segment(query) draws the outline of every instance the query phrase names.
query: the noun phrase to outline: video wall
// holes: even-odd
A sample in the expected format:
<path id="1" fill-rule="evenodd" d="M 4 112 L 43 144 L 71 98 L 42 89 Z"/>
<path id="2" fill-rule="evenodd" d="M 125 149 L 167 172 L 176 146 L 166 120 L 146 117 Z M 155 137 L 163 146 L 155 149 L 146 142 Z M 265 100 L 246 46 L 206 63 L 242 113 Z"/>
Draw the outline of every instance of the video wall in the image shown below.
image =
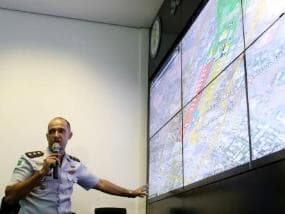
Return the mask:
<path id="1" fill-rule="evenodd" d="M 285 148 L 285 14 L 285 0 L 279 0 L 245 0 L 209 0 L 206 5 L 172 53 L 164 63 L 157 75 L 151 82 L 150 88 L 149 135 L 149 199 L 160 195 L 194 183 L 281 150 Z"/>

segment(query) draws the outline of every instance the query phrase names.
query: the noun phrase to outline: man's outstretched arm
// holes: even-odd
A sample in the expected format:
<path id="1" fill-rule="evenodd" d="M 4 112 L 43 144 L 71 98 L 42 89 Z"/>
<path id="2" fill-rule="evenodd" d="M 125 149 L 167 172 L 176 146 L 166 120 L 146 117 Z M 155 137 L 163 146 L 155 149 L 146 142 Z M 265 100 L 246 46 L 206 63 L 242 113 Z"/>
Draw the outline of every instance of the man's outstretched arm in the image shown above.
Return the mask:
<path id="1" fill-rule="evenodd" d="M 142 186 L 136 189 L 132 190 L 127 189 L 119 186 L 107 180 L 103 179 L 99 179 L 98 183 L 96 185 L 93 189 L 96 189 L 109 194 L 120 196 L 133 198 L 138 197 L 143 197 L 147 195 L 147 188 L 146 186 Z"/>

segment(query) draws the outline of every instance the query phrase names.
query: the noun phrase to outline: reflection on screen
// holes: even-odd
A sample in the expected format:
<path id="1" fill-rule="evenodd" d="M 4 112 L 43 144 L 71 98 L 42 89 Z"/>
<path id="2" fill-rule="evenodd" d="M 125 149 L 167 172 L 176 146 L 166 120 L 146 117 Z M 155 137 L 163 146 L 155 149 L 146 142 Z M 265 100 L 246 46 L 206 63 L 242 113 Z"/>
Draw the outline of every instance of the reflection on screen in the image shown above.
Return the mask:
<path id="1" fill-rule="evenodd" d="M 179 114 L 156 134 L 150 141 L 149 150 L 150 148 L 149 165 L 149 197 L 151 198 L 166 192 L 182 187 L 182 138 L 181 134 L 182 124 L 181 112 Z"/>
<path id="2" fill-rule="evenodd" d="M 241 7 L 241 0 L 210 0 L 183 39 L 182 43 L 183 91 L 183 106 L 202 89 L 209 82 L 220 72 L 224 69 L 226 65 L 242 52 L 243 46 L 242 36 Z"/>
<path id="3" fill-rule="evenodd" d="M 181 57 L 179 49 L 177 49 L 166 63 L 160 75 L 152 82 L 150 90 L 150 133 L 150 137 L 170 119 L 174 114 L 178 112 L 181 107 Z"/>
<path id="4" fill-rule="evenodd" d="M 243 59 L 238 59 L 203 91 L 199 96 L 195 97 L 183 111 L 184 135 L 183 143 L 184 145 L 184 167 L 185 185 L 189 184 L 234 167 L 240 165 L 249 161 L 249 144 L 247 124 L 246 102 L 244 80 Z"/>
<path id="5" fill-rule="evenodd" d="M 256 38 L 269 26 L 284 12 L 285 12 L 285 1 L 283 0 L 262 0 L 262 4 L 260 0 L 244 0 L 243 3 L 243 7 L 245 16 L 244 20 L 245 30 L 245 37 L 246 47 L 250 43 Z"/>
<path id="6" fill-rule="evenodd" d="M 282 17 L 265 35 L 246 52 L 247 60 L 249 96 L 250 111 L 251 133 L 253 155 L 253 159 L 257 159 L 266 155 L 285 148 L 285 98 L 284 100 L 285 91 L 285 17 Z"/>

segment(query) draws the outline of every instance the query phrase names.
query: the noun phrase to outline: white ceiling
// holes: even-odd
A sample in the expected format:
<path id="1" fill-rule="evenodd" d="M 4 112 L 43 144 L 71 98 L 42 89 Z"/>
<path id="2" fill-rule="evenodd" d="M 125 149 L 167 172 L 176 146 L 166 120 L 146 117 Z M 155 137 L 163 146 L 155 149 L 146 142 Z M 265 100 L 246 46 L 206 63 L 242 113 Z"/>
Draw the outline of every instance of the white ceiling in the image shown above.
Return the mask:
<path id="1" fill-rule="evenodd" d="M 4 8 L 8 9 L 52 15 L 73 18 L 87 20 L 104 23 L 133 27 L 139 27 L 149 28 L 164 0 L 0 0 L 0 8 Z"/>

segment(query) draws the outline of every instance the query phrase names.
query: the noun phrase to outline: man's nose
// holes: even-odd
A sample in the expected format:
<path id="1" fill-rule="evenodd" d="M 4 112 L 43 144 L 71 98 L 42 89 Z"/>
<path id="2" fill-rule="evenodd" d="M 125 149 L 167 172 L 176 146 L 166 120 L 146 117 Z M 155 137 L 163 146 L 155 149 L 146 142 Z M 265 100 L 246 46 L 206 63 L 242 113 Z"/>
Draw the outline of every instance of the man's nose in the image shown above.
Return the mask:
<path id="1" fill-rule="evenodd" d="M 59 131 L 56 130 L 55 132 L 55 136 L 58 137 L 59 135 Z"/>

